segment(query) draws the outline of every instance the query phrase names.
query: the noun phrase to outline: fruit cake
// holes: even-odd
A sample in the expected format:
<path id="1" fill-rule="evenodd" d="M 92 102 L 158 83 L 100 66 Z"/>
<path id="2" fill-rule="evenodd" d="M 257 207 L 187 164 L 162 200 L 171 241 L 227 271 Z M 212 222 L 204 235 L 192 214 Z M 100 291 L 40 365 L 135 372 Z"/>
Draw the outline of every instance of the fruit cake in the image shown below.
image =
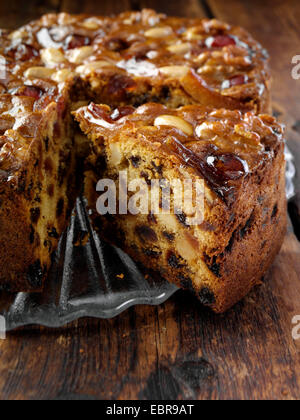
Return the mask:
<path id="1" fill-rule="evenodd" d="M 72 151 L 73 147 L 73 141 L 67 126 L 59 124 L 61 111 L 55 103 L 48 104 L 43 111 L 35 109 L 35 100 L 31 97 L 22 96 L 0 95 L 0 128 L 2 132 L 0 136 L 0 288 L 9 291 L 40 291 L 51 262 L 51 253 L 56 249 L 59 237 L 66 227 L 68 215 L 72 209 L 75 196 L 76 162 Z"/>
<path id="2" fill-rule="evenodd" d="M 72 100 L 91 100 L 116 106 L 131 104 L 137 106 L 149 102 L 159 102 L 175 108 L 180 106 L 194 103 L 232 109 L 253 109 L 257 112 L 267 112 L 270 106 L 269 95 L 269 73 L 267 52 L 244 29 L 226 24 L 216 20 L 202 19 L 170 18 L 162 14 L 158 14 L 151 10 L 144 10 L 140 12 L 127 12 L 113 18 L 81 15 L 77 16 L 66 14 L 49 14 L 13 32 L 0 31 L 0 53 L 7 59 L 8 77 L 1 83 L 0 91 L 20 95 L 20 85 L 33 86 L 39 89 L 31 95 L 44 96 L 45 88 L 39 85 L 39 80 L 47 80 L 51 86 L 68 83 L 72 92 Z M 26 89 L 25 94 L 31 96 Z"/>
<path id="3" fill-rule="evenodd" d="M 84 159 L 91 152 L 86 173 L 86 191 L 90 190 L 96 176 L 105 173 L 105 152 L 92 142 L 92 153 L 87 137 L 80 133 L 71 116 L 71 111 L 91 102 L 102 103 L 114 109 L 120 109 L 121 114 L 131 113 L 132 109 L 148 103 L 158 103 L 174 110 L 182 106 L 198 105 L 258 114 L 270 112 L 270 77 L 267 52 L 243 29 L 212 19 L 171 18 L 149 9 L 138 12 L 127 12 L 114 17 L 60 14 L 48 14 L 14 31 L 0 30 L 0 146 L 1 164 L 0 249 L 0 288 L 19 291 L 40 290 L 60 235 L 68 222 L 68 215 L 76 194 L 79 166 L 81 175 L 85 170 Z M 277 164 L 280 158 L 274 157 L 272 175 L 281 173 Z M 279 239 L 273 246 L 275 253 L 280 243 Z M 254 281 L 249 279 L 247 274 L 248 290 Z M 154 109 L 152 104 L 139 110 Z M 214 260 L 209 266 L 219 266 Z M 220 193 L 214 192 L 221 201 Z M 226 271 L 233 272 L 234 266 Z M 232 294 L 242 296 L 243 292 Z"/>
<path id="4" fill-rule="evenodd" d="M 112 109 L 106 105 L 92 104 L 78 110 L 75 115 L 82 129 L 88 136 L 93 144 L 86 189 L 94 223 L 105 238 L 120 247 L 145 267 L 159 272 L 164 277 L 180 287 L 192 290 L 204 304 L 211 306 L 217 312 L 223 312 L 244 296 L 255 285 L 259 284 L 281 246 L 286 230 L 286 210 L 284 145 L 281 125 L 277 124 L 274 118 L 267 115 L 256 116 L 253 112 L 244 113 L 239 110 L 215 109 L 197 105 L 191 105 L 172 110 L 160 104 L 147 104 L 135 109 L 129 106 Z M 118 201 L 125 188 L 124 181 L 119 179 L 124 170 L 127 174 L 127 185 L 138 179 L 144 179 L 147 192 L 148 211 L 142 212 L 137 206 L 137 211 L 122 215 L 120 208 L 100 216 L 96 210 L 98 200 L 102 197 L 97 183 L 99 179 L 115 180 Z M 203 181 L 202 191 L 203 201 L 202 218 L 196 223 L 190 223 L 196 201 L 192 196 L 180 212 L 174 211 L 178 202 L 174 199 L 176 192 L 172 191 L 174 179 L 183 181 L 187 179 Z M 157 179 L 160 190 L 171 189 L 169 202 L 165 205 L 162 192 L 155 212 L 150 212 L 154 188 Z M 146 191 L 140 187 L 145 197 Z"/>

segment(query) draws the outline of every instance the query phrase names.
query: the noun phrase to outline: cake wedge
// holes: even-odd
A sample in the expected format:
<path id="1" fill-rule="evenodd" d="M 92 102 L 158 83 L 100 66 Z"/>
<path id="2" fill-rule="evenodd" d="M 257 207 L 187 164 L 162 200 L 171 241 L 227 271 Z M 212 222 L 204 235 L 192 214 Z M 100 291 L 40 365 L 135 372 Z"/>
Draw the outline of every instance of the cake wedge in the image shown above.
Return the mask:
<path id="1" fill-rule="evenodd" d="M 131 107 L 112 109 L 105 105 L 91 104 L 76 111 L 75 117 L 92 143 L 92 151 L 88 165 L 85 190 L 94 224 L 102 237 L 120 247 L 137 262 L 148 268 L 159 272 L 164 278 L 180 287 L 193 291 L 203 304 L 210 306 L 215 312 L 224 312 L 248 293 L 252 287 L 259 284 L 281 247 L 286 230 L 286 211 L 284 145 L 282 128 L 272 116 L 219 109 L 213 109 L 195 105 L 186 106 L 174 111 L 158 104 L 148 104 L 135 109 Z M 166 207 L 161 193 L 157 213 L 153 212 L 149 203 L 148 212 L 128 211 L 124 215 L 124 208 L 120 210 L 120 194 L 124 195 L 124 182 L 119 179 L 125 174 L 127 185 L 140 179 L 148 189 L 147 198 L 152 197 L 153 184 L 171 190 L 167 211 L 163 211 Z M 180 212 L 176 212 L 175 192 L 172 188 L 174 180 L 203 182 L 202 194 L 203 198 L 202 216 L 196 224 L 191 222 L 191 204 L 197 204 L 192 194 L 189 204 Z M 104 179 L 116 183 L 117 205 L 99 214 L 99 203 L 103 203 L 103 188 L 99 187 Z M 132 199 L 132 189 L 128 197 Z"/>

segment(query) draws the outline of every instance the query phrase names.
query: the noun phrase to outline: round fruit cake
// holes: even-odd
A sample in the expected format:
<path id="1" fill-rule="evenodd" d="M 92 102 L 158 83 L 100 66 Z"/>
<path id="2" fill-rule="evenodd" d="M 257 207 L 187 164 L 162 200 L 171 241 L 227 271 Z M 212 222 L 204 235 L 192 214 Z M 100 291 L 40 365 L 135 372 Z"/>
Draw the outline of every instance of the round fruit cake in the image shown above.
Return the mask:
<path id="1" fill-rule="evenodd" d="M 202 227 L 202 240 L 198 228 L 197 241 L 201 243 L 208 235 L 215 247 L 199 249 L 190 232 L 183 232 L 184 220 L 168 234 L 176 243 L 171 250 L 161 241 L 162 249 L 154 250 L 151 243 L 142 253 L 140 243 L 145 233 L 138 218 L 126 224 L 132 243 L 117 241 L 138 261 L 150 268 L 169 267 L 159 271 L 170 281 L 195 291 L 202 301 L 220 312 L 226 309 L 247 293 L 269 267 L 282 242 L 286 220 L 285 212 L 283 143 L 281 129 L 271 117 L 258 115 L 270 112 L 270 78 L 267 53 L 245 30 L 216 20 L 171 18 L 147 9 L 140 12 L 127 12 L 115 17 L 57 14 L 49 14 L 15 31 L 0 30 L 0 245 L 0 288 L 13 291 L 41 290 L 61 234 L 67 225 L 80 179 L 84 172 L 86 192 L 90 199 L 90 206 L 94 207 L 95 180 L 108 173 L 112 136 L 121 137 L 131 118 L 137 125 L 158 128 L 153 115 L 161 119 L 169 134 L 175 138 L 172 150 L 157 149 L 153 167 L 149 160 L 153 152 L 133 136 L 128 141 L 135 152 L 125 156 L 139 175 L 149 180 L 165 175 L 165 167 L 160 173 L 155 170 L 156 160 L 163 160 L 164 153 L 169 153 L 185 177 L 192 169 L 205 180 L 205 189 L 220 212 L 213 210 L 215 223 L 211 223 L 209 214 Z M 199 252 L 199 261 L 206 261 L 206 275 L 196 277 L 192 260 L 181 256 L 177 245 L 184 234 L 191 241 L 193 250 Z M 113 129 L 101 133 L 89 120 L 88 127 L 83 121 L 87 113 L 94 113 L 96 124 L 109 126 Z M 89 140 L 79 129 L 72 116 L 73 111 L 92 102 L 106 105 L 102 106 L 91 105 L 75 114 Z M 115 217 L 110 223 L 116 232 L 115 242 L 122 233 L 121 218 Z M 165 225 L 151 226 L 152 238 L 162 236 Z M 209 160 L 200 152 L 200 158 L 194 149 L 201 150 L 204 146 L 213 153 Z M 224 252 L 232 242 L 236 242 L 232 256 L 227 258 Z M 160 138 L 165 129 L 159 129 L 157 142 L 153 142 L 149 131 L 149 144 L 162 143 Z M 227 182 L 239 185 L 232 194 Z M 232 179 L 232 164 L 236 169 L 237 180 Z M 117 171 L 119 162 L 115 162 L 109 173 Z M 102 222 L 104 236 L 107 218 L 103 217 Z M 159 256 L 156 262 L 152 257 L 156 251 Z M 254 260 L 259 268 L 253 272 Z M 200 118 L 205 127 L 200 130 Z M 256 239 L 265 234 L 262 242 Z M 88 156 L 87 165 L 81 164 Z"/>

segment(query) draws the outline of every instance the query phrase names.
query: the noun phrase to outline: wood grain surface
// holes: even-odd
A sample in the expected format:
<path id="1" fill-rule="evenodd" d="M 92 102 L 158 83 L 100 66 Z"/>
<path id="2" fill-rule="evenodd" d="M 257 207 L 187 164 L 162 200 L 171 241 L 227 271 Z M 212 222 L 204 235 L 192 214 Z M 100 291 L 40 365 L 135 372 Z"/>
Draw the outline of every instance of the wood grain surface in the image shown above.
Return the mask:
<path id="1" fill-rule="evenodd" d="M 22 329 L 8 334 L 7 340 L 0 341 L 0 399 L 300 399 L 300 342 L 292 339 L 292 318 L 300 313 L 300 245 L 290 224 L 282 250 L 262 286 L 252 291 L 249 296 L 223 316 L 216 315 L 204 308 L 188 293 L 179 292 L 165 304 L 158 307 L 136 307 L 111 320 L 82 319 L 58 331 L 35 327 Z M 281 1 L 211 0 L 206 1 L 190 0 L 170 1 L 166 0 L 140 1 L 136 0 L 78 1 L 72 0 L 25 1 L 11 0 L 0 4 L 0 27 L 16 27 L 46 12 L 68 11 L 75 13 L 113 14 L 130 8 L 136 10 L 142 7 L 152 7 L 159 11 L 182 16 L 216 17 L 246 27 L 270 51 L 274 78 L 273 85 L 274 111 L 288 126 L 288 142 L 295 156 L 296 164 L 300 169 L 300 82 L 291 77 L 292 57 L 300 53 L 300 6 L 298 0 Z M 295 227 L 299 229 L 300 202 L 299 194 L 289 206 Z M 297 187 L 300 191 L 300 183 L 298 178 Z"/>

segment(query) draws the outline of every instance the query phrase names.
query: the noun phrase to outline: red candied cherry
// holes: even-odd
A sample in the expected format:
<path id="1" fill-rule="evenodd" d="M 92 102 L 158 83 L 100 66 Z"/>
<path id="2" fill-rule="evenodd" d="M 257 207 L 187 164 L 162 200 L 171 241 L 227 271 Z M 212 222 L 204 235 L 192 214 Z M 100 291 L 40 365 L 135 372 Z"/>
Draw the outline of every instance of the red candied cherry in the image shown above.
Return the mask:
<path id="1" fill-rule="evenodd" d="M 16 60 L 27 61 L 33 58 L 38 56 L 38 52 L 36 49 L 29 45 L 25 44 L 19 44 L 17 47 L 8 51 L 8 56 L 12 57 Z"/>
<path id="2" fill-rule="evenodd" d="M 222 85 L 222 89 L 227 89 L 234 86 L 242 85 L 248 82 L 248 76 L 246 75 L 236 75 L 238 76 L 234 76 L 227 80 L 223 81 Z"/>
<path id="3" fill-rule="evenodd" d="M 135 111 L 134 107 L 130 106 L 122 106 L 124 107 L 119 107 L 114 110 L 110 117 L 114 121 L 116 121 L 122 118 L 123 117 L 130 115 Z"/>
<path id="4" fill-rule="evenodd" d="M 247 83 L 248 79 L 247 75 L 239 75 L 232 77 L 229 81 L 231 86 L 241 85 Z"/>
<path id="5" fill-rule="evenodd" d="M 208 48 L 222 48 L 226 46 L 232 45 L 236 45 L 236 41 L 235 41 L 234 37 L 233 37 L 229 35 L 218 35 L 214 37 L 210 37 L 206 39 L 205 43 Z"/>
<path id="6" fill-rule="evenodd" d="M 66 49 L 73 49 L 89 45 L 91 44 L 91 41 L 89 37 L 78 35 L 69 35 L 65 40 L 64 45 Z"/>
<path id="7" fill-rule="evenodd" d="M 33 86 L 26 86 L 25 88 L 20 95 L 23 96 L 31 97 L 37 100 L 40 99 L 43 94 L 42 88 L 41 90 L 40 88 Z"/>

